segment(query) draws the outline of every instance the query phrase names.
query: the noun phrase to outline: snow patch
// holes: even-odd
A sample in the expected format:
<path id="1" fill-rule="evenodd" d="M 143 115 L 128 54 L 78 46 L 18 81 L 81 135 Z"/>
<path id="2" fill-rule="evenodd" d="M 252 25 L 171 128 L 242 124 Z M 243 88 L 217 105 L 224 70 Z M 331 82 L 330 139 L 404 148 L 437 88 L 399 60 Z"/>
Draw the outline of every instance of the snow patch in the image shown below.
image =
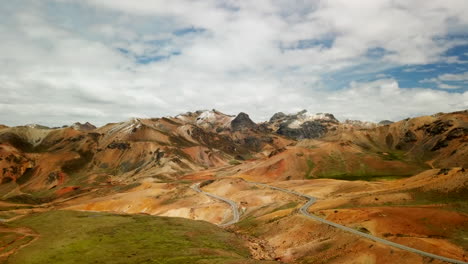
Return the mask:
<path id="1" fill-rule="evenodd" d="M 300 128 L 300 127 L 305 121 L 300 120 L 296 120 L 294 121 L 288 125 L 289 128 L 296 129 Z"/>
<path id="2" fill-rule="evenodd" d="M 216 121 L 217 119 L 217 114 L 212 111 L 203 111 L 197 118 L 197 119 L 196 123 L 199 124 L 206 122 L 212 123 Z"/>
<path id="3" fill-rule="evenodd" d="M 188 122 L 189 120 L 189 118 L 183 115 L 177 115 L 176 118 L 184 122 Z"/>
<path id="4" fill-rule="evenodd" d="M 217 124 L 222 126 L 226 126 L 230 124 L 230 122 L 236 117 L 225 115 L 223 114 L 213 110 L 206 110 L 208 111 L 204 111 L 197 117 L 196 122 L 197 125 L 210 124 L 212 125 Z"/>
<path id="5" fill-rule="evenodd" d="M 304 112 L 297 115 L 296 120 L 295 120 L 288 125 L 289 128 L 295 129 L 300 128 L 303 123 L 311 121 L 315 121 L 319 120 L 326 121 L 335 121 L 335 120 L 332 115 L 325 113 L 323 113 L 311 114 L 307 112 Z"/>
<path id="6" fill-rule="evenodd" d="M 141 120 L 137 118 L 132 118 L 132 119 L 126 122 L 117 125 L 108 131 L 107 135 L 111 135 L 119 131 L 123 133 L 129 134 L 133 132 L 134 129 L 139 129 L 142 125 Z"/>

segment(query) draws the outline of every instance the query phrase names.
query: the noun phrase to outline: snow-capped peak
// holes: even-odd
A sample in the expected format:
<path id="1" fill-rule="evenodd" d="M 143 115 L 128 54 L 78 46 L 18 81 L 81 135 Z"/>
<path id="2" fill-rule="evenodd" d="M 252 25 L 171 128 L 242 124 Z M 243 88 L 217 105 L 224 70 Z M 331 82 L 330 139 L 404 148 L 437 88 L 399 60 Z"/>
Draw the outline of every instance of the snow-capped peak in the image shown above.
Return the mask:
<path id="1" fill-rule="evenodd" d="M 214 111 L 210 110 L 206 110 L 208 111 L 203 111 L 197 118 L 197 119 L 196 123 L 199 124 L 204 122 L 208 122 L 211 123 L 216 121 L 217 119 L 217 115 Z"/>
<path id="2" fill-rule="evenodd" d="M 212 125 L 223 126 L 228 125 L 234 118 L 234 116 L 227 115 L 220 112 L 214 109 L 212 110 L 202 110 L 194 112 L 186 112 L 188 113 L 178 115 L 175 117 L 185 123 L 189 123 L 204 127 L 207 126 L 214 126 Z"/>
<path id="3" fill-rule="evenodd" d="M 289 128 L 293 128 L 294 129 L 298 128 L 304 123 L 310 121 L 317 121 L 317 120 L 329 122 L 337 122 L 337 121 L 333 115 L 328 113 L 321 113 L 313 114 L 309 113 L 305 110 L 302 111 L 296 114 L 295 119 L 294 117 L 295 120 L 288 125 Z"/>

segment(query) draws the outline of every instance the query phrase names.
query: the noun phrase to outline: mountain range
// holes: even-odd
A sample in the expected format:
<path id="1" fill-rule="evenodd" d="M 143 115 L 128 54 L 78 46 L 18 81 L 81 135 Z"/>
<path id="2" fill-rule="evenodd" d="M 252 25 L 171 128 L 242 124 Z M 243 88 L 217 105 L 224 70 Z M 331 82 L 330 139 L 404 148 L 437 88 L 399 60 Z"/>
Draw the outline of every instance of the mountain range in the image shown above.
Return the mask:
<path id="1" fill-rule="evenodd" d="M 21 236 L 31 237 L 31 241 L 22 243 L 13 239 L 11 249 L 0 248 L 0 258 L 18 264 L 24 254 L 38 254 L 41 237 L 48 237 L 30 219 L 69 217 L 56 212 L 100 212 L 135 215 L 144 214 L 201 220 L 220 225 L 232 213 L 226 203 L 193 191 L 191 185 L 200 181 L 203 190 L 234 201 L 239 206 L 240 221 L 226 228 L 210 227 L 211 232 L 232 236 L 247 253 L 229 263 L 253 263 L 264 261 L 294 263 L 318 263 L 324 259 L 331 263 L 352 263 L 343 261 L 349 257 L 372 263 L 397 263 L 385 259 L 391 255 L 401 263 L 425 263 L 425 259 L 417 255 L 360 239 L 354 240 L 352 234 L 343 234 L 298 215 L 296 210 L 302 202 L 300 198 L 254 186 L 248 182 L 265 183 L 314 195 L 320 200 L 310 208 L 312 212 L 329 220 L 402 243 L 442 255 L 467 261 L 467 235 L 468 155 L 468 111 L 435 114 L 392 122 L 387 120 L 377 123 L 348 120 L 341 122 L 329 113 L 311 114 L 304 110 L 294 114 L 275 113 L 267 122 L 254 123 L 247 114 L 228 115 L 213 109 L 186 113 L 171 117 L 136 119 L 97 127 L 89 123 L 53 128 L 37 125 L 11 127 L 0 125 L 0 216 L 7 224 L 2 227 L 12 234 L 19 234 L 19 225 L 34 230 Z M 208 255 L 231 254 L 212 251 Z"/>

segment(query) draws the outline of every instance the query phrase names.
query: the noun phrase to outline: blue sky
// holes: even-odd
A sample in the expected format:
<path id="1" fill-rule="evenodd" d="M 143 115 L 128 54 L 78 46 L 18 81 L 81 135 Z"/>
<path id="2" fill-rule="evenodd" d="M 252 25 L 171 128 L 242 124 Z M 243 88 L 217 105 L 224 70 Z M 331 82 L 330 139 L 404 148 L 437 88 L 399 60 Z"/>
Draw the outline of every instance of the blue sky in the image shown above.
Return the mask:
<path id="1" fill-rule="evenodd" d="M 378 0 L 348 1 L 344 0 L 310 1 L 271 0 L 243 1 L 233 0 L 175 1 L 147 0 L 136 1 L 124 0 L 26 0 L 5 2 L 0 8 L 0 31 L 3 40 L 0 44 L 0 63 L 3 70 L 0 74 L 0 109 L 3 113 L 0 122 L 9 125 L 32 123 L 59 125 L 88 120 L 99 125 L 135 117 L 153 117 L 175 115 L 182 112 L 214 108 L 229 114 L 247 112 L 257 121 L 266 120 L 277 111 L 294 112 L 305 108 L 311 112 L 331 112 L 341 120 L 354 119 L 377 121 L 384 119 L 397 120 L 412 116 L 468 109 L 468 6 L 464 0 L 430 0 L 426 1 Z"/>
<path id="2" fill-rule="evenodd" d="M 446 91 L 452 93 L 458 93 L 467 91 L 468 84 L 468 80 L 441 81 L 442 84 L 454 86 L 452 89 L 440 88 L 440 83 L 429 80 L 436 78 L 441 75 L 450 74 L 460 75 L 468 71 L 468 45 L 460 45 L 448 50 L 443 54 L 448 57 L 456 58 L 460 61 L 458 63 L 442 62 L 408 65 L 395 65 L 386 69 L 378 70 L 374 72 L 364 73 L 359 72 L 361 65 L 354 69 L 353 68 L 342 71 L 335 72 L 330 74 L 330 78 L 334 78 L 334 83 L 329 87 L 336 89 L 344 88 L 349 81 L 359 81 L 364 82 L 377 80 L 383 77 L 397 80 L 401 88 L 413 88 L 418 87 Z M 370 54 L 376 54 L 372 50 Z"/>

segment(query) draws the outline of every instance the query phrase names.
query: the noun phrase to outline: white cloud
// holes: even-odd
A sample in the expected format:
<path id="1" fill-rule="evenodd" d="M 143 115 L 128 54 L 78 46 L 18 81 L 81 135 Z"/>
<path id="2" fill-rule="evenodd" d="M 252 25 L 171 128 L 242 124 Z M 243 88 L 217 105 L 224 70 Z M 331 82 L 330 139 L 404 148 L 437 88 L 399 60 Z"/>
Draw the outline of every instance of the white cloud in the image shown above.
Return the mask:
<path id="1" fill-rule="evenodd" d="M 405 69 L 402 71 L 407 72 L 432 72 L 436 70 L 434 68 L 420 69 L 419 69 L 415 67 L 412 67 L 410 68 Z"/>
<path id="2" fill-rule="evenodd" d="M 435 78 L 424 79 L 419 82 L 422 83 L 435 83 L 441 89 L 459 89 L 463 87 L 463 86 L 458 85 L 454 85 L 453 82 L 463 82 L 468 81 L 468 72 L 463 72 L 465 73 L 453 74 L 442 74 L 438 76 Z M 447 82 L 452 82 L 452 84 L 448 84 Z"/>
<path id="3" fill-rule="evenodd" d="M 438 86 L 439 88 L 444 89 L 457 89 L 461 88 L 461 86 L 455 85 L 451 85 L 444 83 L 439 83 Z"/>
<path id="4" fill-rule="evenodd" d="M 461 94 L 422 88 L 405 89 L 401 88 L 396 80 L 392 79 L 383 79 L 370 82 L 352 82 L 348 88 L 332 93 L 326 97 L 324 104 L 328 104 L 327 111 L 335 113 L 338 118 L 342 119 L 357 119 L 373 121 L 377 122 L 384 119 L 399 120 L 410 116 L 432 114 L 438 112 L 448 112 L 456 110 L 468 109 L 468 91 Z"/>
<path id="5" fill-rule="evenodd" d="M 88 0 L 84 1 L 64 0 L 24 0 L 28 3 L 10 2 L 0 7 L 0 14 L 5 22 L 0 25 L 0 65 L 3 69 L 0 73 L 0 109 L 3 113 L 0 122 L 12 125 L 37 122 L 49 125 L 67 124 L 76 121 L 90 121 L 101 124 L 137 115 L 144 116 L 174 115 L 181 112 L 203 108 L 216 108 L 229 113 L 248 112 L 257 120 L 268 119 L 275 111 L 293 111 L 305 108 L 319 112 L 334 112 L 344 117 L 368 119 L 395 119 L 401 116 L 440 111 L 450 111 L 466 105 L 466 93 L 448 93 L 426 89 L 401 89 L 395 80 L 384 79 L 374 83 L 351 83 L 338 91 L 330 90 L 328 82 L 340 82 L 329 76 L 338 71 L 359 67 L 360 73 L 371 72 L 380 79 L 386 77 L 378 72 L 394 66 L 451 61 L 456 64 L 456 58 L 446 58 L 443 54 L 447 49 L 463 42 L 445 37 L 449 34 L 468 33 L 468 7 L 464 0 L 398 1 L 383 0 L 347 1 L 343 0 L 313 1 L 260 0 L 256 1 L 214 0 L 199 1 L 181 0 L 168 1 L 156 0 Z M 408 95 L 426 102 L 415 106 L 387 111 L 402 103 Z M 204 28 L 203 33 L 175 35 L 174 31 L 192 28 Z M 167 57 L 155 63 L 138 64 L 136 59 Z M 454 89 L 440 79 L 440 89 Z M 442 103 L 432 102 L 433 95 L 442 96 Z M 68 7 L 67 11 L 56 12 L 59 7 Z M 369 54 L 369 50 L 377 50 L 377 55 Z M 384 100 L 387 96 L 395 99 Z"/>
<path id="6" fill-rule="evenodd" d="M 444 74 L 439 76 L 438 79 L 442 81 L 464 81 L 468 80 L 468 72 L 463 72 L 465 73 L 455 74 Z"/>

